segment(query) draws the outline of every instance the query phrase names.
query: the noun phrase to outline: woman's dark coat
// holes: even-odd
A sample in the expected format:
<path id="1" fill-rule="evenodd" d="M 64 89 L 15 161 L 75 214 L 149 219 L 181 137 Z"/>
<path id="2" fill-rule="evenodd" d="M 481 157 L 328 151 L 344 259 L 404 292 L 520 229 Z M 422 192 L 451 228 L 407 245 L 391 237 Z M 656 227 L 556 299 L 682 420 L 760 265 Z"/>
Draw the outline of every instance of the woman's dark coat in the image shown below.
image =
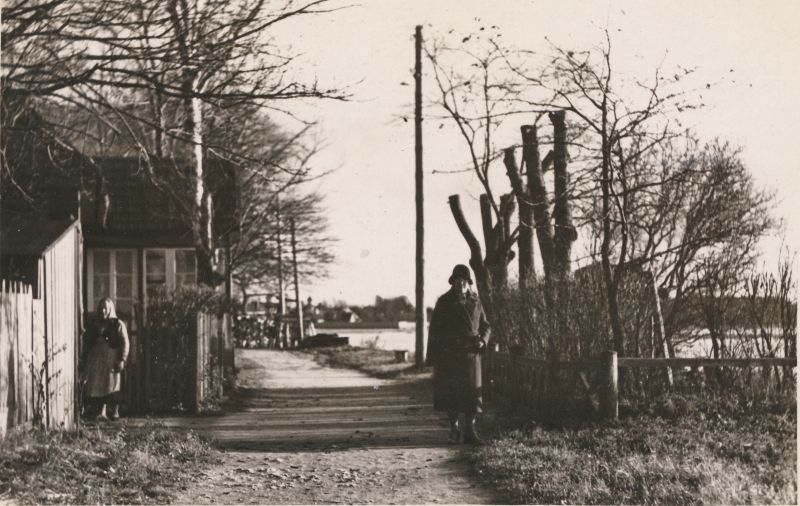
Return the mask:
<path id="1" fill-rule="evenodd" d="M 85 333 L 82 355 L 80 362 L 88 374 L 87 381 L 87 392 L 89 397 L 102 398 L 120 391 L 121 387 L 121 373 L 114 368 L 118 362 L 125 362 L 129 353 L 129 340 L 126 327 L 123 321 L 113 318 L 111 319 L 94 321 Z"/>
<path id="2" fill-rule="evenodd" d="M 482 411 L 481 376 L 481 355 L 486 348 L 490 333 L 490 328 L 479 300 L 472 292 L 461 294 L 450 290 L 438 299 L 431 318 L 426 362 L 434 367 L 434 409 L 440 411 L 474 413 Z"/>

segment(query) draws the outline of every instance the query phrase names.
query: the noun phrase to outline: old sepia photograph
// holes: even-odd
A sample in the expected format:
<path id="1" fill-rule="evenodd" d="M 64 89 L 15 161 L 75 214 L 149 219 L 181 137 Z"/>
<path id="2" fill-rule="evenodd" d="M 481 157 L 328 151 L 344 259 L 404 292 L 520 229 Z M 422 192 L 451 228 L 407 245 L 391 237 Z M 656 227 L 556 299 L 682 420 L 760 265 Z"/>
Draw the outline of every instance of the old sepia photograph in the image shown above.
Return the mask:
<path id="1" fill-rule="evenodd" d="M 39 504 L 474 504 L 777 505 L 798 504 L 797 349 L 798 253 L 800 249 L 800 69 L 800 3 L 792 0 L 501 0 L 0 0 L 0 506 Z"/>

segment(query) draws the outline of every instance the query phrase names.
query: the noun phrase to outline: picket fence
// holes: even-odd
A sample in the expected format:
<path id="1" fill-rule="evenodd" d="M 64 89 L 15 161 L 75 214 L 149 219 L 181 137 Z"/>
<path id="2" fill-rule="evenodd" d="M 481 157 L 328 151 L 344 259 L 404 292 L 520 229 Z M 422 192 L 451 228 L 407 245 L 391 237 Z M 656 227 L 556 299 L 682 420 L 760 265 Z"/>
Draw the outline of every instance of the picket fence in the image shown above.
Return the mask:
<path id="1" fill-rule="evenodd" d="M 0 438 L 4 437 L 9 428 L 37 425 L 49 428 L 71 428 L 75 422 L 76 410 L 75 376 L 76 372 L 75 342 L 68 342 L 69 333 L 47 333 L 46 329 L 44 300 L 34 298 L 32 288 L 26 284 L 2 281 L 0 285 Z"/>

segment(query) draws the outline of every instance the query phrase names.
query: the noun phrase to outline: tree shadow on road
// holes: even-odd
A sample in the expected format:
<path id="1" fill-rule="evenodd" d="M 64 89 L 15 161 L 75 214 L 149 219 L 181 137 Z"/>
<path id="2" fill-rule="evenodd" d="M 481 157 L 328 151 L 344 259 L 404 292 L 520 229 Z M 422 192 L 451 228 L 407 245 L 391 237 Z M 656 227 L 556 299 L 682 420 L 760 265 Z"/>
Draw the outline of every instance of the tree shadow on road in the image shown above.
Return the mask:
<path id="1" fill-rule="evenodd" d="M 424 447 L 445 445 L 448 425 L 441 415 L 432 411 L 432 393 L 427 382 L 404 382 L 396 384 L 384 384 L 371 387 L 299 388 L 266 389 L 262 388 L 240 388 L 226 404 L 224 417 L 195 418 L 183 424 L 209 438 L 221 449 L 239 451 L 322 452 L 356 448 Z"/>

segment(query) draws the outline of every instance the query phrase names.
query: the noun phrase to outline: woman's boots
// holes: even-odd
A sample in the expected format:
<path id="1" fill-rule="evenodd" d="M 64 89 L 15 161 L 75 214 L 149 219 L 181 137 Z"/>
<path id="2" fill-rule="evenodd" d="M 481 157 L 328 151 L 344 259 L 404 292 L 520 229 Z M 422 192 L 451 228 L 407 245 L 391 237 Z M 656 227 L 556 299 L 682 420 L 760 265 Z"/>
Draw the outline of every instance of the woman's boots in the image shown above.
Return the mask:
<path id="1" fill-rule="evenodd" d="M 463 442 L 470 444 L 482 444 L 483 440 L 478 435 L 475 427 L 476 419 L 476 414 L 466 415 L 465 418 L 465 427 L 462 427 L 458 414 L 449 413 L 448 417 L 450 425 L 450 433 L 448 439 L 448 444 L 457 444 L 461 442 L 463 437 Z"/>
<path id="2" fill-rule="evenodd" d="M 476 421 L 476 417 L 475 413 L 470 415 L 466 415 L 465 419 L 466 423 L 466 430 L 464 436 L 464 442 L 471 444 L 482 444 L 483 440 L 478 436 L 475 426 Z"/>
<path id="3" fill-rule="evenodd" d="M 448 439 L 448 444 L 457 444 L 461 442 L 462 432 L 461 423 L 460 425 L 459 417 L 457 413 L 453 414 L 452 413 L 448 415 L 450 426 L 450 433 Z"/>

